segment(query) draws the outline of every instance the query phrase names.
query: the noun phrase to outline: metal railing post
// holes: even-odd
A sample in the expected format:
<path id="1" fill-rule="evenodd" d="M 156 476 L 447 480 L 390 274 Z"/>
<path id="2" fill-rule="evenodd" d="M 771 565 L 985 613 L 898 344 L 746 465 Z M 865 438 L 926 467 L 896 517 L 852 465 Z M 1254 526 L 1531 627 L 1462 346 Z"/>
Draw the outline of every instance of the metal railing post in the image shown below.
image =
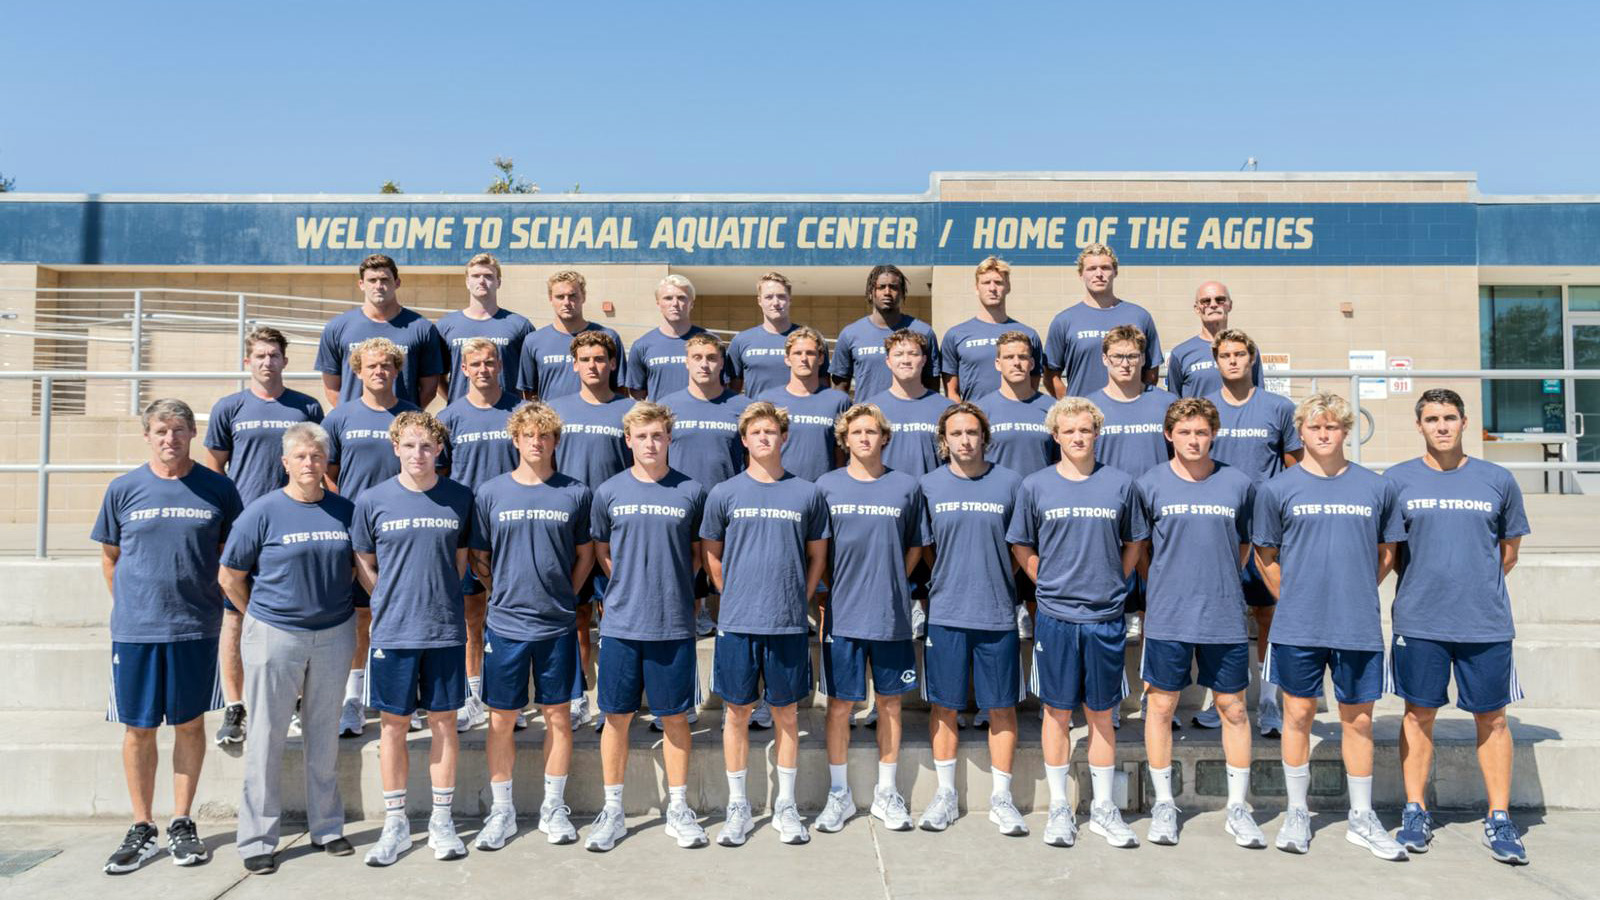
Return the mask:
<path id="1" fill-rule="evenodd" d="M 1361 423 L 1360 382 L 1360 376 L 1351 376 L 1349 398 L 1354 416 L 1352 449 L 1349 457 L 1351 461 L 1360 464 L 1362 457 L 1362 443 L 1360 435 Z"/>
<path id="2" fill-rule="evenodd" d="M 46 559 L 48 550 L 49 467 L 51 450 L 51 433 L 53 396 L 53 379 L 47 375 L 41 379 L 40 408 L 40 438 L 37 480 L 36 543 L 36 559 Z"/>
<path id="3" fill-rule="evenodd" d="M 142 290 L 135 290 L 133 298 L 132 343 L 129 369 L 133 372 L 142 371 L 142 333 L 143 313 Z M 142 393 L 141 381 L 135 379 L 130 382 L 130 393 L 129 406 L 131 415 L 139 415 L 141 411 L 140 404 Z"/>
<path id="4" fill-rule="evenodd" d="M 238 293 L 237 298 L 237 320 L 236 324 L 237 344 L 239 348 L 239 357 L 243 358 L 249 355 L 249 347 L 245 346 L 246 330 L 247 299 L 245 293 Z M 241 390 L 245 387 L 247 378 L 242 375 L 238 380 L 238 385 Z"/>

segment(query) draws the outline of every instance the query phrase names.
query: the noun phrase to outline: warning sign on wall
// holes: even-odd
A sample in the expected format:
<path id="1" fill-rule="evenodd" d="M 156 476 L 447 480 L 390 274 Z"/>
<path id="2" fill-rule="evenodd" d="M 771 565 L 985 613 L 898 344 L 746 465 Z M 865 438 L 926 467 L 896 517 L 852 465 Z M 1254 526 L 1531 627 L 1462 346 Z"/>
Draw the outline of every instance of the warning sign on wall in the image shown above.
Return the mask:
<path id="1" fill-rule="evenodd" d="M 1269 392 L 1286 397 L 1290 396 L 1290 378 L 1272 377 L 1272 372 L 1291 370 L 1291 355 L 1287 353 L 1260 352 L 1260 359 L 1263 370 L 1263 387 Z"/>

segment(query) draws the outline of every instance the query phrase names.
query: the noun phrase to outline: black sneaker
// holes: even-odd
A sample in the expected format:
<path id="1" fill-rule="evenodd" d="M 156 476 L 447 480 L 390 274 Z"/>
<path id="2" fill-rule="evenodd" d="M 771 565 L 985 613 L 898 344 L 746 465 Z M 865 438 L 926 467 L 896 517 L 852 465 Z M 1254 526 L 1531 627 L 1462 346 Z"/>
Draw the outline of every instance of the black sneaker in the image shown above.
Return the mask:
<path id="1" fill-rule="evenodd" d="M 314 850 L 324 852 L 330 855 L 339 857 L 352 855 L 354 851 L 353 846 L 348 839 L 340 836 L 332 838 L 325 843 L 318 843 L 312 840 L 311 845 Z"/>
<path id="2" fill-rule="evenodd" d="M 209 860 L 209 852 L 198 836 L 195 824 L 189 817 L 174 818 L 168 828 L 168 848 L 175 864 L 181 866 L 189 866 L 201 864 Z"/>
<path id="3" fill-rule="evenodd" d="M 241 744 L 245 739 L 246 710 L 242 703 L 227 704 L 224 710 L 224 719 L 216 734 L 215 741 L 217 746 L 224 747 L 230 744 Z"/>
<path id="4" fill-rule="evenodd" d="M 128 830 L 120 847 L 110 856 L 103 870 L 108 874 L 125 874 L 139 869 L 144 862 L 159 852 L 158 840 L 160 831 L 151 823 L 142 822 L 132 825 Z"/>
<path id="5" fill-rule="evenodd" d="M 276 871 L 277 865 L 274 854 L 268 853 L 245 858 L 242 863 L 244 867 L 250 874 L 270 874 Z"/>

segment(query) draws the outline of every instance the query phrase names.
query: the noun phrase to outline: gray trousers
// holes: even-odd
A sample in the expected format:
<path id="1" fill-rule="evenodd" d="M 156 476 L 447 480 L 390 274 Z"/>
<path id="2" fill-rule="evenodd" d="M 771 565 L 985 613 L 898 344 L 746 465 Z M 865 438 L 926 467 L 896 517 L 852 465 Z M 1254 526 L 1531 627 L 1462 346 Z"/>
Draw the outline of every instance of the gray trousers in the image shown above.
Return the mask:
<path id="1" fill-rule="evenodd" d="M 238 817 L 237 848 L 243 858 L 273 853 L 278 845 L 282 805 L 280 795 L 284 750 L 296 699 L 300 697 L 308 832 L 319 845 L 343 834 L 344 808 L 337 781 L 338 722 L 356 639 L 354 617 L 338 626 L 316 631 L 290 631 L 245 615 L 240 649 L 244 668 L 244 701 L 249 714 L 248 737 L 245 743 L 243 795 Z"/>

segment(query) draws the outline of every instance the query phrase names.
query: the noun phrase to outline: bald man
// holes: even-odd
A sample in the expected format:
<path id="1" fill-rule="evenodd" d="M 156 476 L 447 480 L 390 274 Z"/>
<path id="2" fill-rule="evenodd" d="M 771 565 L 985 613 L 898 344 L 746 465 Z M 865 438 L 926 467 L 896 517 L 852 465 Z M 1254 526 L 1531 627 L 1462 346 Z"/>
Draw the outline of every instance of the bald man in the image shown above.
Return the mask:
<path id="1" fill-rule="evenodd" d="M 1166 384 L 1168 391 L 1180 397 L 1204 397 L 1221 389 L 1221 383 L 1212 352 L 1212 347 L 1216 337 L 1228 328 L 1233 301 L 1226 285 L 1216 281 L 1208 281 L 1197 289 L 1193 307 L 1200 322 L 1199 333 L 1177 345 L 1168 357 Z M 1252 384 L 1258 388 L 1262 382 L 1262 367 L 1258 356 L 1252 367 Z"/>

